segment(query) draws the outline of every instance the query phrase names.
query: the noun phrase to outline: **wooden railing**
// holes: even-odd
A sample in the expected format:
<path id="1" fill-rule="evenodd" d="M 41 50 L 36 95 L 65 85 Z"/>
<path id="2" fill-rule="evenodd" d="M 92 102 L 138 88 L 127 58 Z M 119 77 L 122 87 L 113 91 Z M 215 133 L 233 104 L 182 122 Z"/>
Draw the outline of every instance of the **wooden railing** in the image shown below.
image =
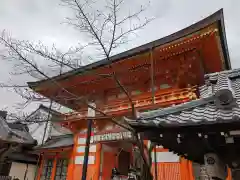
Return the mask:
<path id="1" fill-rule="evenodd" d="M 154 105 L 154 106 L 159 105 L 163 107 L 165 106 L 169 106 L 176 103 L 179 103 L 179 100 L 185 102 L 186 100 L 190 100 L 196 98 L 195 91 L 192 91 L 194 90 L 189 88 L 187 89 L 177 90 L 175 91 L 162 93 L 160 92 L 156 92 L 153 99 L 150 93 L 140 96 L 142 95 L 133 98 L 133 101 L 135 108 L 142 108 Z M 128 100 L 125 100 L 121 101 L 116 101 L 104 106 L 104 107 L 102 110 L 106 113 L 112 113 L 118 111 L 126 110 L 131 109 L 131 105 Z M 154 104 L 153 102 L 154 100 Z"/>
<path id="2" fill-rule="evenodd" d="M 197 98 L 196 93 L 196 87 L 190 87 L 192 88 L 178 89 L 170 92 L 166 92 L 156 91 L 154 95 L 154 100 L 151 92 L 133 96 L 132 98 L 135 108 L 142 110 L 147 110 L 152 108 L 153 107 L 165 107 L 186 102 Z M 127 99 L 121 99 L 117 100 L 113 100 L 109 102 L 105 105 L 98 105 L 98 109 L 107 114 L 112 115 L 124 113 L 131 110 L 131 105 Z M 87 117 L 87 108 L 80 110 L 77 112 L 66 114 L 66 119 L 70 119 L 81 118 Z M 96 116 L 100 116 L 101 114 L 96 112 Z"/>

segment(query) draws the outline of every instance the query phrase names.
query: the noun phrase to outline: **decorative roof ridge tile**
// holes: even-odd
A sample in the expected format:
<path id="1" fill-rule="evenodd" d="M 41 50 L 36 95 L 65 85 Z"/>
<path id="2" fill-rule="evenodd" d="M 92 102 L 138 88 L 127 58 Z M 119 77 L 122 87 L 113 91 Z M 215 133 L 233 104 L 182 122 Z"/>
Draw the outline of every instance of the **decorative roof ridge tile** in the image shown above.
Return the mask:
<path id="1" fill-rule="evenodd" d="M 217 81 L 219 73 L 220 74 L 225 74 L 230 78 L 235 78 L 240 77 L 240 68 L 236 68 L 238 69 L 227 70 L 219 72 L 215 72 L 213 73 L 207 74 L 204 76 L 205 80 L 209 79 L 211 81 Z"/>

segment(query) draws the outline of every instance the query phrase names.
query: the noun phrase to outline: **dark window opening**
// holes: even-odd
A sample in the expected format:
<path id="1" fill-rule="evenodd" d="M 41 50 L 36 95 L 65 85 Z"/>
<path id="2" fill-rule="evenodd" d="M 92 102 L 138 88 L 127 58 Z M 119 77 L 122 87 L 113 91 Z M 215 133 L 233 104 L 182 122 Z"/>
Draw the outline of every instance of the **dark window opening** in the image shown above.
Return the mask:
<path id="1" fill-rule="evenodd" d="M 232 177 L 233 179 L 231 180 L 239 180 L 240 178 L 240 169 L 234 169 L 236 170 L 232 170 Z"/>
<path id="2" fill-rule="evenodd" d="M 49 180 L 51 179 L 51 175 L 53 166 L 53 161 L 52 159 L 48 159 L 44 161 L 43 169 L 41 175 L 41 180 Z"/>
<path id="3" fill-rule="evenodd" d="M 68 160 L 66 159 L 58 159 L 57 162 L 56 169 L 55 180 L 66 180 L 67 174 Z"/>
<path id="4" fill-rule="evenodd" d="M 8 176 L 11 168 L 12 163 L 10 162 L 0 162 L 0 175 L 3 176 Z"/>
<path id="5" fill-rule="evenodd" d="M 118 169 L 120 173 L 120 174 L 125 175 L 127 176 L 130 165 L 130 157 L 131 157 L 129 152 L 123 151 L 121 151 L 118 157 Z"/>

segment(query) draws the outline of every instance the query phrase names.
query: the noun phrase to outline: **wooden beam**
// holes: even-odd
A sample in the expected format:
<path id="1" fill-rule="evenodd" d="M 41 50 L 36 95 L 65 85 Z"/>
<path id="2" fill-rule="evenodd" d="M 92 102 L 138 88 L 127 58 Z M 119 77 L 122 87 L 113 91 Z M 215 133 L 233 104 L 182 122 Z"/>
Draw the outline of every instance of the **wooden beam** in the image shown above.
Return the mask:
<path id="1" fill-rule="evenodd" d="M 154 60 L 153 53 L 153 49 L 151 49 L 150 54 L 150 58 L 151 66 L 150 73 L 151 85 L 152 99 L 152 104 L 155 104 L 155 91 L 154 76 Z"/>

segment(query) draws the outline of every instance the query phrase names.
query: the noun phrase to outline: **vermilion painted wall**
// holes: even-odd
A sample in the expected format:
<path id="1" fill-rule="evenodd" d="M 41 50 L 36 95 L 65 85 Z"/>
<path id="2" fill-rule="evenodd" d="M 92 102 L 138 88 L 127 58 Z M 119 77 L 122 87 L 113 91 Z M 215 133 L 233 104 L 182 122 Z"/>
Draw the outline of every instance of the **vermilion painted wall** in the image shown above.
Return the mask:
<path id="1" fill-rule="evenodd" d="M 157 180 L 194 180 L 193 170 L 191 162 L 183 158 L 180 158 L 179 162 L 165 162 L 157 163 L 157 169 L 158 175 Z M 105 151 L 101 154 L 103 155 L 102 160 L 103 165 L 101 174 L 102 176 L 102 180 L 108 180 L 111 176 L 111 172 L 113 167 L 114 168 L 116 164 L 116 152 L 112 151 L 112 152 L 108 150 L 108 151 L 103 150 L 101 143 L 96 146 L 98 147 L 95 153 L 89 153 L 92 155 L 94 154 L 96 158 L 95 163 L 94 165 L 89 165 L 88 170 L 88 180 L 94 179 L 91 180 L 99 180 L 100 175 L 101 153 L 102 150 Z M 69 167 L 69 169 L 74 169 L 73 173 L 74 174 L 69 176 L 68 180 L 79 180 L 81 179 L 82 169 L 82 165 L 74 165 L 74 167 Z M 158 146 L 157 151 L 158 152 L 167 152 L 169 151 Z M 78 155 L 84 155 L 84 153 L 77 153 L 73 153 L 73 157 L 76 157 Z M 80 145 L 79 144 L 76 139 L 75 142 L 75 149 L 74 151 L 76 152 L 76 148 Z M 152 173 L 154 176 L 155 168 L 154 164 L 153 162 L 152 169 Z M 231 175 L 228 176 L 227 180 L 231 180 Z M 146 145 L 149 141 L 145 141 Z M 79 136 L 75 137 L 79 139 Z"/>
<path id="2" fill-rule="evenodd" d="M 102 176 L 102 180 L 109 180 L 111 176 L 111 172 L 112 168 L 116 166 L 116 152 L 109 150 L 105 151 L 102 144 L 91 145 L 89 156 L 94 156 L 94 161 L 88 161 L 93 164 L 88 165 L 87 180 L 99 180 L 100 175 Z M 186 159 L 180 158 L 180 162 L 161 162 L 157 163 L 157 168 L 158 176 L 157 180 L 194 180 L 192 165 L 192 163 Z M 79 141 L 80 138 L 85 139 L 84 135 L 76 135 L 74 139 L 74 146 L 71 153 L 69 155 L 69 159 L 70 159 L 68 167 L 68 171 L 67 180 L 81 180 L 82 174 L 82 166 L 84 154 L 84 150 L 85 146 L 84 142 Z M 40 166 L 38 176 L 38 180 L 40 180 L 40 175 L 42 171 L 42 165 L 45 159 L 43 159 Z M 168 151 L 160 147 L 158 147 L 156 152 L 161 152 L 163 153 Z M 102 157 L 102 161 L 103 165 L 101 174 L 100 173 L 101 157 L 101 152 L 103 149 Z M 55 174 L 55 168 L 53 168 L 51 180 L 54 180 Z M 153 162 L 152 167 L 152 174 L 155 175 L 155 165 Z M 229 171 L 229 176 L 226 180 L 232 180 L 230 170 Z M 82 161 L 79 161 L 78 157 L 82 157 Z M 56 155 L 54 165 L 58 157 Z"/>
<path id="3" fill-rule="evenodd" d="M 103 155 L 103 165 L 102 180 L 109 180 L 111 176 L 112 170 L 115 166 L 116 158 L 116 154 L 113 152 L 104 152 Z"/>
<path id="4" fill-rule="evenodd" d="M 85 141 L 80 141 L 84 139 L 85 139 L 85 135 L 75 135 L 74 140 L 74 146 L 72 156 L 71 158 L 74 163 L 72 166 L 68 168 L 70 174 L 68 180 L 80 180 L 82 176 L 82 172 L 84 156 L 85 146 Z M 87 171 L 87 179 L 92 180 L 98 180 L 99 178 L 100 168 L 101 148 L 101 144 L 95 144 L 90 146 L 89 159 L 89 163 Z"/>

